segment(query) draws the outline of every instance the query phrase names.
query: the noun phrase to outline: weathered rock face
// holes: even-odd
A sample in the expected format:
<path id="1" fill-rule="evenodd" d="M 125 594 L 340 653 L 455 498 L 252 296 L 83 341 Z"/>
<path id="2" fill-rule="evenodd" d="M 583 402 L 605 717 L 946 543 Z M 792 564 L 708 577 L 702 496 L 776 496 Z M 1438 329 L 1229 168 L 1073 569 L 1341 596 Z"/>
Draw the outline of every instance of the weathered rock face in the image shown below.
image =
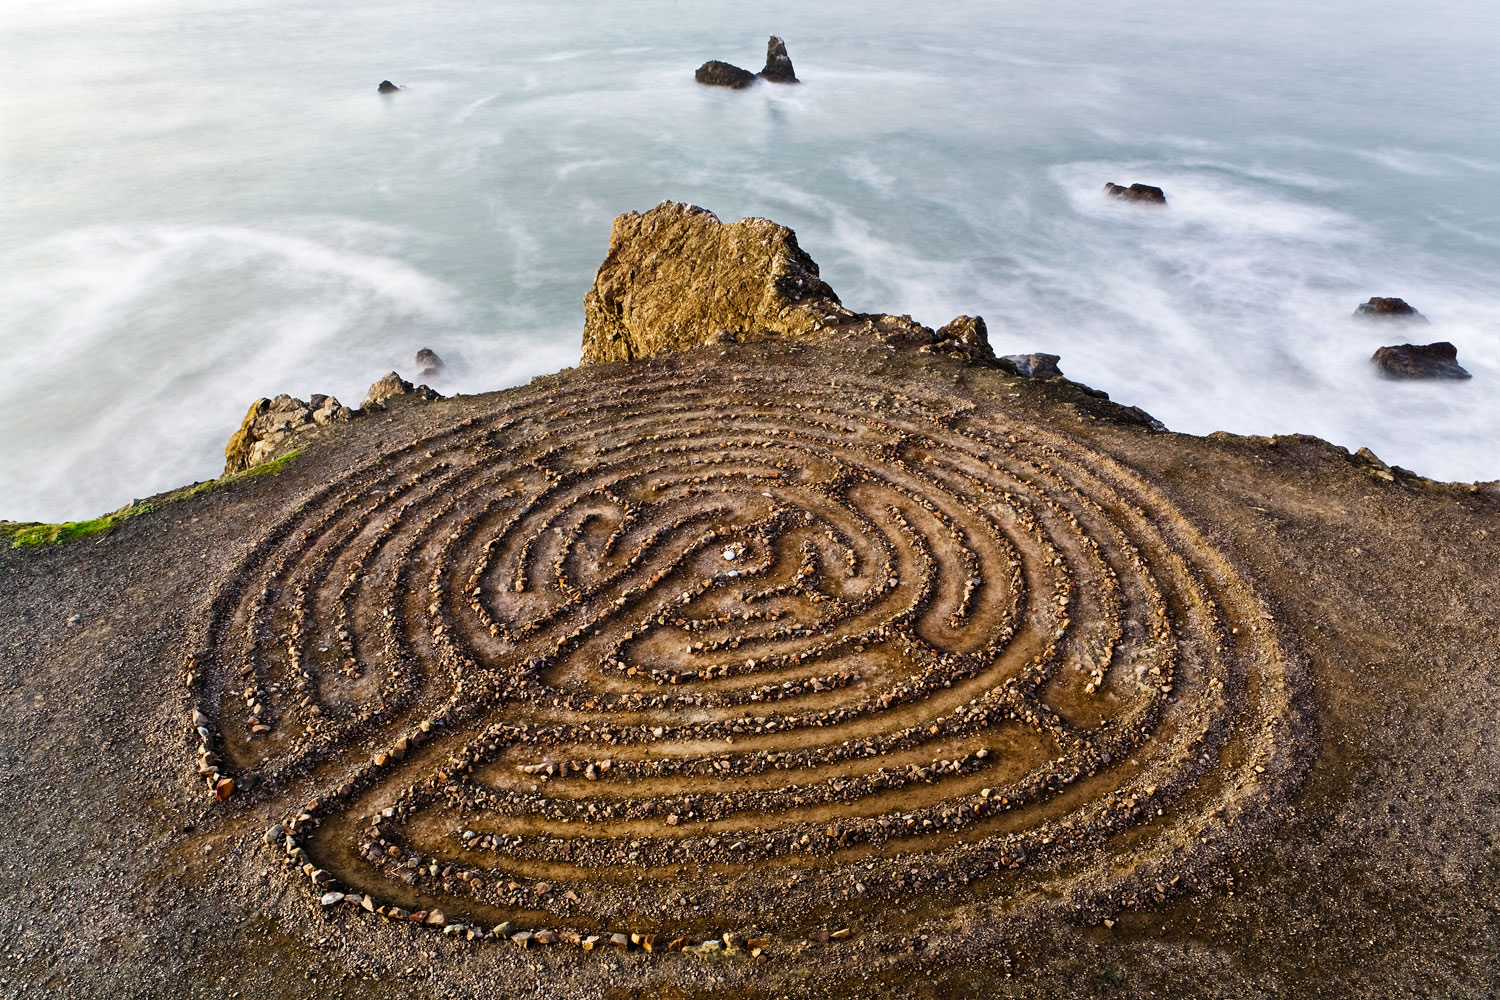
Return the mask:
<path id="1" fill-rule="evenodd" d="M 831 288 L 820 279 L 818 265 L 798 245 L 794 231 L 765 219 L 753 218 L 726 224 L 704 208 L 667 202 L 646 213 L 629 213 L 616 218 L 609 252 L 586 296 L 582 363 L 628 360 L 707 344 L 744 343 L 783 337 L 822 336 L 872 340 L 898 347 L 958 355 L 977 362 L 994 359 L 982 317 L 960 316 L 937 332 L 905 315 L 855 313 L 843 306 Z"/>
<path id="2" fill-rule="evenodd" d="M 798 246 L 794 232 L 769 220 L 753 218 L 730 224 L 721 223 L 711 212 L 696 206 L 667 202 L 646 213 L 628 213 L 615 219 L 608 253 L 585 297 L 584 362 L 624 360 L 697 346 L 712 338 L 748 342 L 778 336 L 804 336 L 852 316 L 820 277 L 816 263 Z"/>
<path id="3" fill-rule="evenodd" d="M 348 421 L 353 414 L 334 397 L 315 394 L 306 402 L 282 393 L 273 399 L 261 398 L 251 405 L 238 431 L 232 436 L 225 449 L 225 475 L 244 471 L 263 464 L 291 451 L 313 430 L 329 424 Z"/>
<path id="4" fill-rule="evenodd" d="M 711 86 L 721 86 L 736 89 L 743 89 L 756 81 L 756 75 L 744 69 L 729 63 L 716 60 L 710 60 L 699 67 L 695 74 L 695 78 L 699 83 Z"/>
<path id="5" fill-rule="evenodd" d="M 1432 378 L 1465 379 L 1473 376 L 1456 361 L 1456 346 L 1449 342 L 1437 342 L 1425 345 L 1406 344 L 1380 347 L 1374 354 L 1372 359 L 1386 375 L 1394 378 L 1409 379 L 1428 379 Z"/>
<path id="6" fill-rule="evenodd" d="M 770 82 L 783 83 L 798 83 L 793 66 L 788 54 L 784 40 L 776 36 L 771 36 L 768 41 L 765 67 L 759 75 Z"/>
<path id="7" fill-rule="evenodd" d="M 1111 182 L 1107 182 L 1104 187 L 1105 193 L 1119 199 L 1150 204 L 1166 205 L 1167 201 L 1161 188 L 1154 186 L 1137 183 L 1132 183 L 1128 188 Z"/>
<path id="8" fill-rule="evenodd" d="M 1356 318 L 1375 319 L 1394 319 L 1427 322 L 1426 317 L 1399 297 L 1373 297 L 1366 302 L 1359 305 L 1353 314 Z"/>
<path id="9" fill-rule="evenodd" d="M 361 405 L 361 411 L 367 411 L 384 409 L 390 400 L 397 397 L 409 395 L 416 399 L 425 401 L 444 398 L 440 394 L 425 385 L 415 386 L 393 371 L 384 376 L 370 387 Z"/>
<path id="10" fill-rule="evenodd" d="M 383 94 L 390 93 L 395 93 L 401 89 L 389 80 L 383 80 L 378 86 L 378 92 Z"/>

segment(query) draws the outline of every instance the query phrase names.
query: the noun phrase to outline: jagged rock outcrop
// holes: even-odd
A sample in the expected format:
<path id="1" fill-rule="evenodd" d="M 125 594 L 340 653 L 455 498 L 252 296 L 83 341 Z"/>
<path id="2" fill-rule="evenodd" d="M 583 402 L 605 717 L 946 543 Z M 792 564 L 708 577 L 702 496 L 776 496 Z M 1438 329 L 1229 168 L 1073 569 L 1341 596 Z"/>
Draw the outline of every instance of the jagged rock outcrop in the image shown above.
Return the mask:
<path id="1" fill-rule="evenodd" d="M 759 75 L 770 82 L 783 83 L 799 83 L 783 39 L 773 35 L 768 40 L 765 66 Z"/>
<path id="2" fill-rule="evenodd" d="M 1448 341 L 1423 345 L 1405 344 L 1378 348 L 1371 359 L 1388 377 L 1404 379 L 1467 379 L 1473 376 L 1456 361 L 1456 346 Z"/>
<path id="3" fill-rule="evenodd" d="M 963 315 L 956 318 L 936 331 L 932 350 L 944 353 L 958 352 L 975 359 L 993 359 L 995 355 L 989 343 L 987 327 L 982 317 Z"/>
<path id="4" fill-rule="evenodd" d="M 585 298 L 584 363 L 627 360 L 714 343 L 760 341 L 780 337 L 835 336 L 874 340 L 900 347 L 958 354 L 975 361 L 993 359 L 982 318 L 964 316 L 935 332 L 907 315 L 862 314 L 849 311 L 819 275 L 818 265 L 799 246 L 793 230 L 759 217 L 726 224 L 702 207 L 666 202 L 646 213 L 628 213 L 615 219 L 609 252 Z"/>
<path id="5" fill-rule="evenodd" d="M 1399 297 L 1373 297 L 1357 307 L 1353 314 L 1355 318 L 1370 319 L 1387 319 L 1420 322 L 1427 322 L 1426 317 Z"/>
<path id="6" fill-rule="evenodd" d="M 1167 201 L 1161 188 L 1140 183 L 1132 183 L 1128 188 L 1111 182 L 1107 182 L 1104 186 L 1105 193 L 1122 200 L 1132 201 L 1150 204 L 1166 205 Z"/>
<path id="7" fill-rule="evenodd" d="M 265 463 L 293 450 L 299 441 L 315 428 L 350 420 L 354 413 L 332 396 L 314 394 L 305 402 L 282 393 L 273 399 L 261 398 L 251 405 L 238 431 L 232 436 L 225 449 L 225 475 L 245 471 Z"/>
<path id="8" fill-rule="evenodd" d="M 422 401 L 440 399 L 444 396 L 425 385 L 417 386 L 401 377 L 398 373 L 392 371 L 373 384 L 368 391 L 361 405 L 361 411 L 383 410 L 394 397 L 409 396 Z"/>
<path id="9" fill-rule="evenodd" d="M 350 421 L 372 411 L 384 409 L 393 397 L 408 396 L 423 401 L 444 398 L 426 385 L 414 386 L 392 371 L 371 386 L 360 409 L 350 409 L 331 396 L 315 393 L 305 402 L 285 394 L 258 400 L 251 405 L 240 427 L 226 445 L 224 475 L 247 471 L 294 451 L 323 427 Z"/>
<path id="10" fill-rule="evenodd" d="M 798 245 L 794 232 L 766 219 L 750 218 L 728 225 L 698 206 L 667 202 L 648 212 L 623 214 L 614 221 L 609 250 L 585 299 L 584 362 L 625 360 L 697 346 L 713 336 L 747 342 L 778 336 L 805 336 L 853 316 L 821 278 L 816 263 Z"/>
<path id="11" fill-rule="evenodd" d="M 401 88 L 394 84 L 388 80 L 382 80 L 377 89 L 379 93 L 385 94 L 398 92 Z"/>
<path id="12" fill-rule="evenodd" d="M 756 75 L 740 67 L 718 60 L 710 60 L 698 68 L 695 73 L 695 78 L 700 84 L 742 89 L 755 82 Z"/>

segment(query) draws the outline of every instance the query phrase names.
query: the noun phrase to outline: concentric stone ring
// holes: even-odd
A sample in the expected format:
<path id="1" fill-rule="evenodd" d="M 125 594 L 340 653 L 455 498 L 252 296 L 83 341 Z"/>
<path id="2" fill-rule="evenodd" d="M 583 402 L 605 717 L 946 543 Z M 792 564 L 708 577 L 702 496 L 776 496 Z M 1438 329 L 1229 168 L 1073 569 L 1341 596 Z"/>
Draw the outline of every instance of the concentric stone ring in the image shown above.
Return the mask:
<path id="1" fill-rule="evenodd" d="M 265 840 L 316 900 L 476 936 L 587 943 L 620 932 L 654 948 L 691 946 L 729 930 L 769 939 L 862 920 L 870 934 L 897 935 L 928 913 L 967 905 L 1008 912 L 1019 895 L 1058 898 L 1088 909 L 1161 893 L 1240 838 L 1296 778 L 1300 663 L 1249 580 L 1148 480 L 1113 457 L 983 399 L 802 362 L 738 364 L 700 353 L 665 361 L 603 367 L 497 395 L 484 415 L 392 446 L 327 484 L 262 536 L 221 590 L 187 661 L 205 781 L 233 808 L 242 799 L 283 801 L 285 818 Z"/>

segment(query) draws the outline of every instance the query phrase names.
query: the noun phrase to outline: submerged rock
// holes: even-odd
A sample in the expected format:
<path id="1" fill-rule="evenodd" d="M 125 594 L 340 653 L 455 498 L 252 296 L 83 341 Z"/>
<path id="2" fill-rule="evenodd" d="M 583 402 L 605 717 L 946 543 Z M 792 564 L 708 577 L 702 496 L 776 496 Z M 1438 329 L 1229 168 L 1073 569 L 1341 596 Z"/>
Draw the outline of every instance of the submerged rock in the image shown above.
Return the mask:
<path id="1" fill-rule="evenodd" d="M 320 427 L 349 420 L 354 414 L 334 397 L 314 393 L 307 402 L 282 394 L 273 399 L 261 398 L 251 405 L 238 431 L 232 436 L 225 449 L 225 475 L 248 470 L 273 460 L 293 450 L 313 431 Z"/>
<path id="2" fill-rule="evenodd" d="M 735 65 L 716 60 L 710 60 L 699 67 L 695 74 L 695 78 L 700 84 L 742 89 L 756 81 L 756 75 Z"/>
<path id="3" fill-rule="evenodd" d="M 1045 353 L 1034 353 L 1002 356 L 999 360 L 1014 368 L 1016 374 L 1029 378 L 1062 377 L 1058 364 L 1061 356 Z"/>
<path id="4" fill-rule="evenodd" d="M 1166 205 L 1167 201 L 1162 189 L 1158 187 L 1139 183 L 1132 183 L 1128 188 L 1111 182 L 1107 182 L 1104 186 L 1105 193 L 1119 199 L 1150 204 Z"/>
<path id="5" fill-rule="evenodd" d="M 765 66 L 759 75 L 770 82 L 783 83 L 799 83 L 783 39 L 773 35 L 768 40 Z"/>
<path id="6" fill-rule="evenodd" d="M 1371 359 L 1388 377 L 1404 379 L 1426 379 L 1430 378 L 1467 379 L 1472 377 L 1470 373 L 1456 362 L 1456 346 L 1449 342 L 1438 342 L 1425 345 L 1406 344 L 1379 347 Z"/>
<path id="7" fill-rule="evenodd" d="M 1354 317 L 1370 319 L 1392 319 L 1427 322 L 1426 317 L 1399 297 L 1373 297 L 1367 301 L 1359 305 L 1353 313 Z"/>
<path id="8" fill-rule="evenodd" d="M 398 92 L 401 88 L 394 84 L 388 80 L 382 80 L 377 88 L 378 92 L 384 94 Z"/>
<path id="9" fill-rule="evenodd" d="M 423 348 L 417 352 L 415 362 L 421 369 L 418 376 L 424 378 L 433 377 L 441 373 L 445 367 L 445 363 L 435 352 L 428 348 Z"/>

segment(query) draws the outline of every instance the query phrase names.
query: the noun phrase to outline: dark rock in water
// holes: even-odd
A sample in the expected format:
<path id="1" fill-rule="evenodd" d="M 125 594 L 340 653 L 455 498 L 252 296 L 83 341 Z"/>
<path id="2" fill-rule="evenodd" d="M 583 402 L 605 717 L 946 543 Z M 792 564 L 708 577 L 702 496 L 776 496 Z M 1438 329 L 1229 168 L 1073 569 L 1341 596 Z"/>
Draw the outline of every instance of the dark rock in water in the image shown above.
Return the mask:
<path id="1" fill-rule="evenodd" d="M 383 80 L 378 86 L 378 92 L 384 94 L 398 92 L 401 88 L 387 80 Z"/>
<path id="2" fill-rule="evenodd" d="M 768 40 L 765 67 L 759 74 L 754 74 L 737 66 L 718 60 L 712 60 L 705 63 L 696 71 L 695 78 L 701 84 L 743 89 L 761 78 L 771 82 L 793 84 L 799 82 L 786 49 L 785 42 L 780 37 L 772 36 Z"/>
<path id="3" fill-rule="evenodd" d="M 1354 317 L 1377 319 L 1398 319 L 1427 322 L 1425 317 L 1401 298 L 1393 297 L 1373 297 L 1366 302 L 1359 305 L 1354 312 Z"/>
<path id="4" fill-rule="evenodd" d="M 769 81 L 779 83 L 799 83 L 783 39 L 772 35 L 768 41 L 765 67 L 759 75 Z"/>
<path id="5" fill-rule="evenodd" d="M 956 318 L 936 331 L 933 349 L 942 352 L 961 352 L 973 360 L 981 359 L 992 360 L 995 356 L 988 339 L 986 325 L 982 317 L 963 315 Z"/>
<path id="6" fill-rule="evenodd" d="M 440 394 L 424 385 L 416 386 L 400 377 L 397 372 L 390 372 L 371 386 L 361 406 L 364 411 L 384 409 L 392 397 L 407 396 L 424 401 L 444 398 Z"/>
<path id="7" fill-rule="evenodd" d="M 1105 184 L 1104 191 L 1111 196 L 1124 200 L 1153 204 L 1166 205 L 1167 201 L 1161 188 L 1154 186 L 1137 183 L 1130 184 L 1129 188 L 1110 182 Z"/>
<path id="8" fill-rule="evenodd" d="M 743 89 L 756 81 L 756 76 L 748 71 L 728 63 L 716 60 L 710 60 L 699 67 L 695 74 L 697 82 L 707 85 Z"/>
<path id="9" fill-rule="evenodd" d="M 1016 374 L 1029 378 L 1062 377 L 1058 364 L 1061 356 L 1043 353 L 1004 356 L 998 359 L 1014 367 Z"/>
<path id="10" fill-rule="evenodd" d="M 1470 373 L 1456 362 L 1456 346 L 1448 342 L 1438 342 L 1425 345 L 1406 344 L 1380 347 L 1374 354 L 1372 359 L 1388 377 L 1406 379 L 1444 378 L 1455 379 L 1466 379 L 1472 377 Z"/>
<path id="11" fill-rule="evenodd" d="M 418 377 L 432 377 L 441 373 L 445 366 L 444 362 L 435 352 L 428 348 L 422 348 L 416 355 L 416 364 L 422 367 Z"/>

